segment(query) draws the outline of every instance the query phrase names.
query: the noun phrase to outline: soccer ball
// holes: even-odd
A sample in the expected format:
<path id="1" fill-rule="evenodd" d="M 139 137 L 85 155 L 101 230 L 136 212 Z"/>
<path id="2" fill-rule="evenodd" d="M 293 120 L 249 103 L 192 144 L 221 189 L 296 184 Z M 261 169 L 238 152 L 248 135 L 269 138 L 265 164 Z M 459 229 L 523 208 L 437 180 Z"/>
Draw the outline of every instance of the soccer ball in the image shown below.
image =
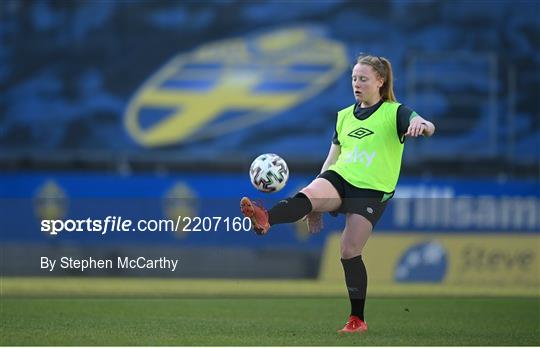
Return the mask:
<path id="1" fill-rule="evenodd" d="M 287 183 L 289 175 L 289 170 L 287 164 L 282 158 L 275 154 L 268 153 L 258 156 L 252 163 L 250 169 L 250 176 L 251 182 L 256 189 L 263 192 L 276 192 L 282 189 Z"/>

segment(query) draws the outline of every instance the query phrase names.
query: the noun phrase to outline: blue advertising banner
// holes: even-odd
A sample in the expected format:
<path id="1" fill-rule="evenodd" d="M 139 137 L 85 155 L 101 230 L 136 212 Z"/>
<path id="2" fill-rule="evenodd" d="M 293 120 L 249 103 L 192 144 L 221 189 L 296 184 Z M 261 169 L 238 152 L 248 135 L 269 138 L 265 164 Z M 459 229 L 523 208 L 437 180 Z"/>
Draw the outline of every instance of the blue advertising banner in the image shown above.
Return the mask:
<path id="1" fill-rule="evenodd" d="M 284 190 L 273 194 L 265 194 L 257 191 L 251 186 L 248 175 L 200 173 L 167 176 L 137 175 L 123 177 L 109 174 L 45 173 L 2 174 L 0 189 L 1 240 L 15 242 L 109 244 L 122 243 L 166 244 L 188 246 L 234 246 L 321 249 L 330 231 L 340 231 L 343 227 L 343 215 L 336 218 L 325 215 L 325 227 L 320 234 L 309 234 L 303 222 L 286 225 L 275 225 L 267 236 L 260 238 L 250 231 L 249 221 L 244 220 L 239 210 L 239 199 L 245 195 L 261 201 L 267 208 L 281 199 L 292 195 L 309 182 L 313 177 L 297 175 L 292 177 Z M 396 232 L 403 233 L 501 233 L 538 234 L 540 230 L 540 199 L 538 183 L 531 181 L 519 181 L 503 183 L 471 180 L 423 180 L 404 178 L 398 186 L 396 193 L 376 227 L 376 233 Z"/>

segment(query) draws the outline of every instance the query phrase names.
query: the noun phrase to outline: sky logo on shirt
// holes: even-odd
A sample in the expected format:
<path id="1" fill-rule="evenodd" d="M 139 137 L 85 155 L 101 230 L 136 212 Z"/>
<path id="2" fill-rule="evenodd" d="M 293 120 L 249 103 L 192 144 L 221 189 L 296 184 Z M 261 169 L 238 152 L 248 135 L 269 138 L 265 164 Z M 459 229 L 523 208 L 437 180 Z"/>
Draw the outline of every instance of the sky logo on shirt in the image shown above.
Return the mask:
<path id="1" fill-rule="evenodd" d="M 359 163 L 364 165 L 368 168 L 372 163 L 372 162 L 376 155 L 376 151 L 369 152 L 364 150 L 359 150 L 359 148 L 355 146 L 354 150 L 346 152 L 343 153 L 343 159 L 344 163 Z"/>

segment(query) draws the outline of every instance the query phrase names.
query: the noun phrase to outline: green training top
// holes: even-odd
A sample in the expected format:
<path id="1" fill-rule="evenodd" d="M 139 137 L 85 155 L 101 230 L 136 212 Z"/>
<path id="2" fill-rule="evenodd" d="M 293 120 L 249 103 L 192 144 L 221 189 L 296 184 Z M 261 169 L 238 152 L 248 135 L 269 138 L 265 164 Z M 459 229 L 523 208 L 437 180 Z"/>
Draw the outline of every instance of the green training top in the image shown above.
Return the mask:
<path id="1" fill-rule="evenodd" d="M 354 104 L 338 112 L 336 127 L 339 142 L 341 146 L 341 152 L 335 164 L 331 165 L 328 169 L 337 172 L 348 182 L 355 187 L 376 190 L 390 193 L 394 191 L 399 177 L 404 146 L 397 135 L 396 114 L 400 103 L 385 101 L 374 113 L 364 120 L 357 119 L 354 115 Z"/>

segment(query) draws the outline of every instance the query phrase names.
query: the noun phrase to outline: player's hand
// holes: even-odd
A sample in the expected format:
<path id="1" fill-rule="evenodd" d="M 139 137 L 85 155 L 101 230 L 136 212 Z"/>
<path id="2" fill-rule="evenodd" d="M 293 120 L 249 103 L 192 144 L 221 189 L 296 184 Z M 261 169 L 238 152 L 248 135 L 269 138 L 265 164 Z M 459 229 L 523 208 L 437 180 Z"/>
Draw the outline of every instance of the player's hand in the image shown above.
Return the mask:
<path id="1" fill-rule="evenodd" d="M 416 117 L 411 120 L 405 136 L 417 137 L 421 135 L 424 135 L 424 133 L 428 128 L 427 124 L 423 119 L 419 117 Z"/>
<path id="2" fill-rule="evenodd" d="M 305 219 L 307 223 L 308 231 L 313 234 L 316 233 L 320 232 L 323 227 L 324 227 L 323 222 L 323 213 L 319 212 L 315 212 L 313 211 L 306 215 Z"/>

